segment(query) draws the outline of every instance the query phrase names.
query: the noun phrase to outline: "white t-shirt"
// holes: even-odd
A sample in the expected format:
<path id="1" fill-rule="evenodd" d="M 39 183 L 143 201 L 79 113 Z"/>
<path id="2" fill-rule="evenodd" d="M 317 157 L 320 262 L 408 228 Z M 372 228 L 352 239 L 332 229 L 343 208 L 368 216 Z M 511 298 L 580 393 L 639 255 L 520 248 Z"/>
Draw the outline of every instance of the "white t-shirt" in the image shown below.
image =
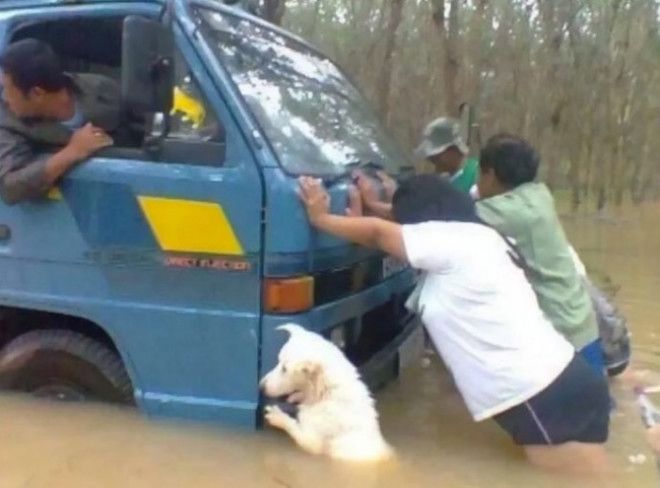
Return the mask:
<path id="1" fill-rule="evenodd" d="M 509 254 L 510 249 L 498 233 L 484 225 L 458 222 L 428 222 L 420 224 L 403 226 L 403 237 L 407 256 L 412 266 L 425 271 L 415 306 L 437 349 L 450 370 L 471 414 L 476 421 L 487 419 L 526 401 L 546 388 L 559 376 L 574 356 L 574 349 L 552 326 L 540 310 L 536 297 L 522 270 L 514 264 Z"/>

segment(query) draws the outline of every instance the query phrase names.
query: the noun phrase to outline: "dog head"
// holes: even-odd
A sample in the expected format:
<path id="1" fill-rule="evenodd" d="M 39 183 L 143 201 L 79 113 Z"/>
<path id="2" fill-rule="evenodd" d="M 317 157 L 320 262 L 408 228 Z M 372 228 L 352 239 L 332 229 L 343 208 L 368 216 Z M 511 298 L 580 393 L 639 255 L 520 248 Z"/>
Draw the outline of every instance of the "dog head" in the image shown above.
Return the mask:
<path id="1" fill-rule="evenodd" d="M 290 336 L 278 355 L 278 363 L 270 372 L 265 375 L 260 384 L 266 396 L 271 397 L 287 397 L 290 402 L 313 402 L 322 396 L 327 387 L 329 369 L 336 369 L 347 364 L 352 368 L 339 349 L 321 336 L 294 324 L 286 324 L 277 329 L 287 331 Z"/>

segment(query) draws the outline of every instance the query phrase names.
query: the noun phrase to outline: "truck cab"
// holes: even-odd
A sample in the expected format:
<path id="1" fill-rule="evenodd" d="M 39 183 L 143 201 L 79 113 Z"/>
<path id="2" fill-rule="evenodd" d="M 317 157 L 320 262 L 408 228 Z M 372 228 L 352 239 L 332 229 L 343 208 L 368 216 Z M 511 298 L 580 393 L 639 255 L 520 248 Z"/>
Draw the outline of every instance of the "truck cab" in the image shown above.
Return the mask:
<path id="1" fill-rule="evenodd" d="M 312 175 L 322 178 L 331 195 L 333 212 L 344 212 L 352 169 L 378 167 L 399 178 L 413 167 L 343 72 L 329 59 L 302 40 L 235 7 L 205 0 L 141 1 L 107 1 L 12 0 L 0 2 L 0 50 L 21 39 L 36 38 L 53 46 L 69 72 L 102 74 L 121 84 L 122 102 L 144 122 L 141 142 L 131 147 L 110 147 L 71 170 L 45 198 L 12 205 L 0 202 L 0 387 L 47 397 L 132 402 L 150 416 L 179 417 L 253 427 L 260 423 L 259 378 L 272 367 L 287 335 L 276 328 L 291 321 L 324 335 L 341 347 L 372 387 L 392 379 L 419 346 L 420 324 L 403 305 L 416 280 L 412 270 L 375 251 L 355 246 L 311 229 L 296 192 L 298 175 Z"/>

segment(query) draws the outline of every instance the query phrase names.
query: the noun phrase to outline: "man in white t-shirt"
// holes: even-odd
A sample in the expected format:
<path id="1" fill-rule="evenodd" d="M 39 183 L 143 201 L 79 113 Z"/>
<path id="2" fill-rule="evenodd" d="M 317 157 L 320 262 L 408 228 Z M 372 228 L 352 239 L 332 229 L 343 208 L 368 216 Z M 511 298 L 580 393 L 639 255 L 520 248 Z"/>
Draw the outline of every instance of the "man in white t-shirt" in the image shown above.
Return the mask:
<path id="1" fill-rule="evenodd" d="M 414 268 L 427 271 L 414 309 L 421 317 L 437 349 L 449 367 L 472 415 L 476 421 L 491 417 L 525 401 L 546 388 L 566 367 L 574 356 L 574 350 L 567 341 L 557 334 L 542 313 L 521 269 L 513 264 L 508 247 L 503 238 L 491 229 L 481 224 L 435 221 L 400 227 L 407 260 Z"/>
<path id="2" fill-rule="evenodd" d="M 516 251 L 497 232 L 482 223 L 477 216 L 471 199 L 440 178 L 427 175 L 413 177 L 401 185 L 394 196 L 392 212 L 397 223 L 377 218 L 333 215 L 329 213 L 329 198 L 320 181 L 312 178 L 301 178 L 301 196 L 312 225 L 320 230 L 362 245 L 378 248 L 424 272 L 422 280 L 406 305 L 420 315 L 438 351 L 447 365 L 468 408 L 476 421 L 492 418 L 524 449 L 531 462 L 546 467 L 559 467 L 570 470 L 599 470 L 606 461 L 603 445 L 608 436 L 609 414 L 609 397 L 605 380 L 594 373 L 568 342 L 554 330 L 541 311 L 533 291 L 517 261 Z"/>

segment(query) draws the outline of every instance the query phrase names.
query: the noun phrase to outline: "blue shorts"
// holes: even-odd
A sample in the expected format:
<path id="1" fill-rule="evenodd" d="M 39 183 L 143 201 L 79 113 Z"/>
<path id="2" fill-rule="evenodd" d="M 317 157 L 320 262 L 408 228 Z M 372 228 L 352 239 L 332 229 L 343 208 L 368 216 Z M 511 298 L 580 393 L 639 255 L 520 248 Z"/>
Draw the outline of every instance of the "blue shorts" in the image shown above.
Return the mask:
<path id="1" fill-rule="evenodd" d="M 601 339 L 597 339 L 580 350 L 579 353 L 589 366 L 593 368 L 597 372 L 603 376 L 605 373 L 605 366 L 604 355 L 602 347 Z"/>
<path id="2" fill-rule="evenodd" d="M 495 416 L 494 420 L 511 436 L 517 445 L 557 445 L 572 441 L 587 443 L 603 443 L 608 439 L 610 404 L 607 382 L 602 372 L 595 374 L 593 370 L 578 354 L 573 359 L 563 372 L 546 389 L 523 403 Z"/>

